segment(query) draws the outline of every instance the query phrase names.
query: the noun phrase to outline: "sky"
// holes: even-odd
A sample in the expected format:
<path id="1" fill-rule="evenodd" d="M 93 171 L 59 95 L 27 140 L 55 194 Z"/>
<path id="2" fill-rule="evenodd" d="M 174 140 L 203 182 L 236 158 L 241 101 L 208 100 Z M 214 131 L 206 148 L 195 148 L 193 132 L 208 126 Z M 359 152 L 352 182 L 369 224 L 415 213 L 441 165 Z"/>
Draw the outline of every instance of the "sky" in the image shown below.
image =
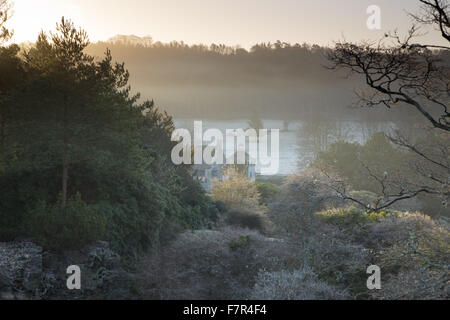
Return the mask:
<path id="1" fill-rule="evenodd" d="M 15 33 L 14 42 L 35 41 L 40 30 L 50 31 L 55 29 L 56 22 L 65 16 L 87 31 L 92 42 L 106 40 L 118 34 L 145 36 L 151 36 L 155 41 L 168 42 L 175 40 L 190 44 L 201 43 L 205 44 L 218 43 L 230 45 L 238 45 L 248 48 L 256 43 L 280 41 L 328 45 L 345 38 L 347 41 L 378 40 L 387 31 L 397 29 L 404 33 L 412 23 L 406 12 L 418 12 L 419 0 L 253 0 L 73 0 L 14 0 L 14 15 L 9 24 Z M 370 5 L 377 5 L 381 10 L 381 30 L 370 30 L 366 23 L 369 16 L 366 11 Z M 430 29 L 425 29 L 426 34 L 421 41 L 436 44 L 443 44 L 438 33 Z"/>

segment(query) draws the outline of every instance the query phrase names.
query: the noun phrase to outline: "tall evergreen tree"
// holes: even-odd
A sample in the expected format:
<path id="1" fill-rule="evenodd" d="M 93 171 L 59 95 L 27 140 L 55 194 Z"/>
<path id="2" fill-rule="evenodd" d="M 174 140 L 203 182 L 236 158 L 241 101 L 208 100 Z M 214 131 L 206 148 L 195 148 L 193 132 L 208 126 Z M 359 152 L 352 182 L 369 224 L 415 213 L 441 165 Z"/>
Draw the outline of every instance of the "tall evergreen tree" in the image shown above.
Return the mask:
<path id="1" fill-rule="evenodd" d="M 61 204 L 64 208 L 68 198 L 71 170 L 80 165 L 87 163 L 100 167 L 115 165 L 129 152 L 138 145 L 139 139 L 137 127 L 142 118 L 140 114 L 141 108 L 134 107 L 138 96 L 131 96 L 127 84 L 129 75 L 122 64 L 114 64 L 109 50 L 100 62 L 83 52 L 89 43 L 86 33 L 82 30 L 77 30 L 72 23 L 63 18 L 57 29 L 57 33 L 48 37 L 45 33 L 40 34 L 35 46 L 25 54 L 25 68 L 31 77 L 17 99 L 17 127 L 22 133 L 17 134 L 20 138 L 21 155 L 28 165 L 44 168 L 59 167 L 61 186 Z"/>

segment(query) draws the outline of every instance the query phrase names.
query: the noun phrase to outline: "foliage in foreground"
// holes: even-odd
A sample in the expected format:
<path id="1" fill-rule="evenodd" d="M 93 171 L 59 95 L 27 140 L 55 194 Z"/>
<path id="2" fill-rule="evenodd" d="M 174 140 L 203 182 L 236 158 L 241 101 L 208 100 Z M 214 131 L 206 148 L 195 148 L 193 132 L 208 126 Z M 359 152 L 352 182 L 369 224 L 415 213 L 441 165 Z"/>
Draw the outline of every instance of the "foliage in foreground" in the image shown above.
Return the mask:
<path id="1" fill-rule="evenodd" d="M 279 271 L 290 266 L 293 262 L 296 252 L 296 248 L 281 240 L 267 238 L 254 231 L 232 227 L 226 227 L 219 230 L 201 230 L 192 232 L 188 231 L 182 234 L 172 243 L 147 259 L 142 265 L 143 271 L 141 281 L 143 285 L 144 298 L 159 299 L 244 299 L 249 297 L 253 289 L 259 270 L 263 269 Z"/>
<path id="2" fill-rule="evenodd" d="M 317 214 L 319 220 L 337 228 L 342 232 L 342 239 L 349 244 L 362 245 L 371 258 L 367 263 L 378 265 L 382 271 L 382 289 L 369 292 L 354 290 L 358 287 L 348 287 L 357 298 L 390 299 L 445 299 L 449 296 L 450 224 L 444 219 L 434 220 L 429 217 L 419 213 L 397 212 L 397 211 L 374 213 L 369 214 L 353 207 L 346 209 L 336 209 L 323 212 Z"/>
<path id="3" fill-rule="evenodd" d="M 145 298 L 166 299 L 408 299 L 444 299 L 448 297 L 449 225 L 445 220 L 434 220 L 422 214 L 395 211 L 371 212 L 352 206 L 325 209 L 338 201 L 328 194 L 317 175 L 305 174 L 290 178 L 281 189 L 279 197 L 269 204 L 267 216 L 271 219 L 271 230 L 265 230 L 264 235 L 257 231 L 250 231 L 248 222 L 244 227 L 236 223 L 243 214 L 231 211 L 225 214 L 237 215 L 228 224 L 215 230 L 207 230 L 183 233 L 171 244 L 148 258 L 143 267 L 142 281 L 144 285 L 143 294 Z M 367 267 L 374 264 L 380 266 L 382 273 L 382 291 L 367 290 Z M 312 190 L 318 191 L 313 199 L 306 196 Z M 317 212 L 312 208 L 323 208 Z"/>
<path id="4" fill-rule="evenodd" d="M 128 257 L 135 258 L 139 252 L 158 247 L 161 242 L 171 238 L 183 229 L 206 227 L 208 223 L 216 218 L 217 210 L 198 184 L 192 180 L 189 169 L 174 166 L 170 160 L 170 154 L 173 144 L 170 139 L 174 126 L 171 117 L 159 111 L 152 101 L 139 102 L 139 95 L 132 95 L 128 83 L 129 75 L 123 64 L 114 63 L 109 49 L 100 60 L 86 54 L 85 50 L 89 43 L 86 33 L 75 28 L 71 22 L 63 19 L 54 34 L 41 33 L 34 46 L 22 52 L 18 46 L 0 47 L 0 241 L 10 241 L 19 236 L 34 236 L 47 248 L 61 250 L 79 248 L 94 240 L 110 240 L 113 249 Z"/>
<path id="5" fill-rule="evenodd" d="M 350 299 L 444 299 L 449 296 L 449 272 L 450 250 L 449 246 L 450 226 L 445 218 L 433 219 L 424 214 L 387 210 L 376 213 L 352 206 L 346 207 L 344 202 L 336 208 L 336 200 L 317 176 L 304 174 L 288 180 L 282 189 L 282 194 L 269 205 L 268 215 L 274 223 L 275 234 L 288 240 L 295 245 L 299 253 L 299 261 L 311 268 L 321 281 L 346 291 Z M 380 265 L 382 273 L 382 291 L 368 291 L 366 285 L 367 276 L 366 269 L 371 264 Z M 312 190 L 321 191 L 313 193 L 317 196 L 311 198 L 301 196 L 308 193 Z M 319 208 L 317 212 L 310 207 Z M 310 182 L 308 176 L 314 178 Z"/>
<path id="6" fill-rule="evenodd" d="M 258 275 L 255 286 L 251 295 L 251 299 L 256 300 L 342 300 L 348 298 L 345 292 L 335 287 L 329 285 L 325 282 L 319 279 L 312 269 L 306 267 L 300 270 L 288 271 L 284 270 L 277 272 L 273 272 L 261 271 Z"/>

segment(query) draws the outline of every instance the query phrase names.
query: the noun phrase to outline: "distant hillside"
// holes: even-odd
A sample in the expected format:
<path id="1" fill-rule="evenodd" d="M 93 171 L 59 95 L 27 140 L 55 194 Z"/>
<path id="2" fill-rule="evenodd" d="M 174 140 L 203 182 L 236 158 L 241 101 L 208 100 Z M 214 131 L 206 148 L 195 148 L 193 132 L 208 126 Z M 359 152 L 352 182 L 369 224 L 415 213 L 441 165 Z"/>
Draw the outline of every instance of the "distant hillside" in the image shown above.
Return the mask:
<path id="1" fill-rule="evenodd" d="M 177 117 L 230 118 L 248 118 L 257 114 L 262 118 L 284 119 L 303 118 L 307 117 L 348 118 L 366 117 L 372 120 L 385 117 L 385 112 L 381 109 L 368 115 L 367 110 L 356 110 L 347 108 L 355 102 L 354 90 L 364 85 L 362 79 L 345 79 L 345 74 L 333 72 L 325 68 L 327 61 L 325 55 L 332 49 L 308 44 L 292 44 L 279 42 L 257 44 L 249 50 L 221 45 L 188 45 L 182 42 L 173 42 L 165 44 L 153 41 L 151 37 L 124 36 L 120 34 L 106 42 L 92 43 L 88 49 L 89 54 L 100 56 L 109 47 L 116 60 L 125 62 L 132 75 L 131 82 L 134 88 L 142 93 L 143 97 L 155 99 L 158 104 Z M 389 119 L 395 118 L 395 113 L 390 112 Z"/>

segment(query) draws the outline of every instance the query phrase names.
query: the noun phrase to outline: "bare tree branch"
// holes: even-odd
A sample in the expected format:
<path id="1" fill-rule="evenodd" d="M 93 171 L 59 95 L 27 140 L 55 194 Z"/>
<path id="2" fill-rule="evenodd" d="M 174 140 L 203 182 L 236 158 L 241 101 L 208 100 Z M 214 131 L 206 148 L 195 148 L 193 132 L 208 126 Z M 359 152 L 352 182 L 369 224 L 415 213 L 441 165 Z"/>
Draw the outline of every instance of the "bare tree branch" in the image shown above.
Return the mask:
<path id="1" fill-rule="evenodd" d="M 385 34 L 385 40 L 374 43 L 364 42 L 357 44 L 347 42 L 337 43 L 335 49 L 328 52 L 328 59 L 331 63 L 330 69 L 345 69 L 351 74 L 358 74 L 363 76 L 367 85 L 372 91 L 368 94 L 358 94 L 361 106 L 372 107 L 380 105 L 391 108 L 401 103 L 412 107 L 416 110 L 435 127 L 450 132 L 450 113 L 448 109 L 450 102 L 450 66 L 448 55 L 443 54 L 450 50 L 448 46 L 416 44 L 413 40 L 420 35 L 418 25 L 413 25 L 405 37 L 401 38 L 397 31 Z M 447 0 L 419 0 L 423 5 L 421 15 L 412 15 L 418 23 L 437 25 L 444 39 L 450 42 L 449 7 Z M 386 39 L 392 39 L 393 43 L 385 46 Z"/>
<path id="2" fill-rule="evenodd" d="M 449 6 L 448 1 L 444 0 L 419 0 L 422 4 L 422 13 L 418 15 L 414 14 L 409 14 L 418 22 L 424 24 L 429 24 L 436 25 L 438 30 L 441 32 L 442 37 L 449 41 L 450 41 L 450 21 Z"/>

